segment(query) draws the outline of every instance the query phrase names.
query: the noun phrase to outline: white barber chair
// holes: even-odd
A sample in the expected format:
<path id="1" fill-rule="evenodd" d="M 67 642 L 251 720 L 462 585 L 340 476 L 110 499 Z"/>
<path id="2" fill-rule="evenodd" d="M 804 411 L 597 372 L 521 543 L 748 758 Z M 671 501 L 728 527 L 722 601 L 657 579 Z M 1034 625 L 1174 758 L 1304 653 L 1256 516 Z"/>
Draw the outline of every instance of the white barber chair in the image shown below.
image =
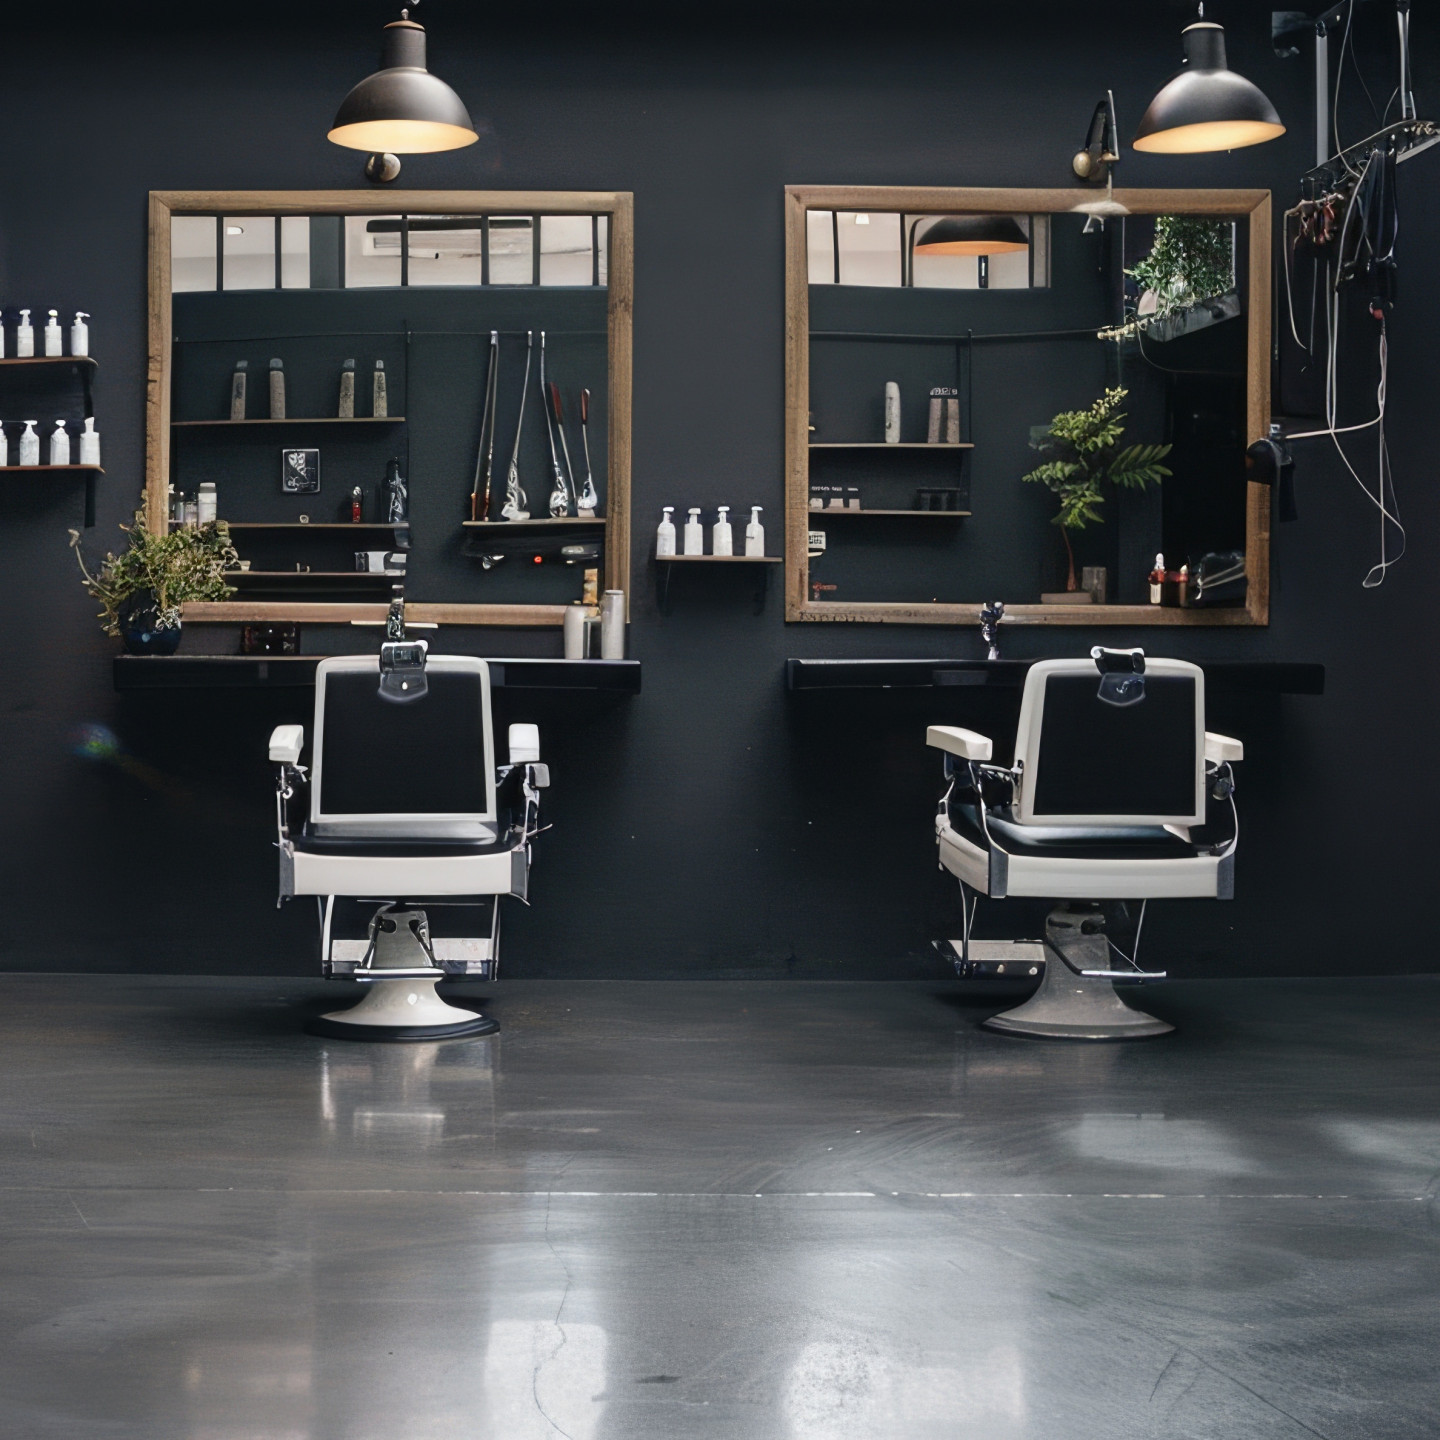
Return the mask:
<path id="1" fill-rule="evenodd" d="M 527 898 L 531 838 L 538 832 L 539 791 L 548 785 L 548 767 L 539 763 L 538 728 L 528 724 L 509 728 L 509 764 L 497 768 L 494 759 L 488 666 L 477 657 L 427 656 L 423 640 L 385 645 L 382 655 L 326 658 L 317 667 L 308 819 L 296 826 L 289 807 L 297 785 L 307 781 L 302 725 L 279 726 L 271 736 L 269 757 L 280 765 L 277 800 L 281 900 L 314 895 L 320 908 L 322 973 L 363 983 L 366 997 L 351 1009 L 326 1014 L 306 1027 L 316 1034 L 365 1040 L 421 1040 L 485 1034 L 498 1028 L 494 1019 L 447 1003 L 434 990 L 440 979 L 497 973 L 500 897 Z M 435 907 L 470 906 L 489 912 L 488 934 L 472 938 L 433 937 L 423 902 Z M 366 939 L 344 940 L 333 935 L 337 902 L 349 899 L 373 908 Z"/>
<path id="2" fill-rule="evenodd" d="M 1140 968 L 1137 954 L 1146 901 L 1170 898 L 1232 899 L 1234 855 L 1238 834 L 1231 764 L 1244 758 L 1241 742 L 1205 731 L 1204 675 L 1194 664 L 1095 647 L 1089 659 L 1039 661 L 1026 674 L 1012 767 L 994 766 L 990 739 L 959 727 L 930 726 L 926 743 L 945 752 L 946 787 L 936 820 L 940 865 L 960 880 L 964 934 L 951 944 L 961 976 L 1044 974 L 1038 990 L 1028 1002 L 984 1022 L 989 1028 L 1029 1036 L 1099 1040 L 1159 1035 L 1174 1028 L 1126 1004 L 1113 982 L 1164 980 L 1165 973 Z M 1036 897 L 1065 901 L 1048 914 L 1043 942 L 972 942 L 971 929 L 981 895 L 991 898 Z M 1130 955 L 1110 941 L 1098 901 L 1142 902 Z"/>

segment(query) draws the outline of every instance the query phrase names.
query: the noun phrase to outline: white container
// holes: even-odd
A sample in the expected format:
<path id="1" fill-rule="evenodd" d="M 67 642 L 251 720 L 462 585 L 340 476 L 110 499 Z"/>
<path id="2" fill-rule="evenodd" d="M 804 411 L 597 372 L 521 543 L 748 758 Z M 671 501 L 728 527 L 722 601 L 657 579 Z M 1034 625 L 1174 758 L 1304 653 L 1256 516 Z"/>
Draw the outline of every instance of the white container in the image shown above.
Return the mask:
<path id="1" fill-rule="evenodd" d="M 673 557 L 676 553 L 676 530 L 671 518 L 674 507 L 667 506 L 662 508 L 662 520 L 657 528 L 656 539 L 656 557 Z"/>
<path id="2" fill-rule="evenodd" d="M 712 554 L 716 556 L 733 556 L 733 531 L 728 519 L 729 506 L 718 506 L 718 518 L 712 530 Z"/>
<path id="3" fill-rule="evenodd" d="M 51 434 L 49 446 L 49 464 L 53 466 L 58 465 L 69 465 L 71 461 L 71 445 L 70 438 L 63 419 L 56 419 L 56 429 Z"/>
<path id="4" fill-rule="evenodd" d="M 58 319 L 58 311 L 53 309 L 48 312 L 49 319 L 44 329 L 45 356 L 49 357 L 63 355 L 62 331 Z"/>
<path id="5" fill-rule="evenodd" d="M 211 482 L 204 482 L 199 485 L 197 495 L 197 523 L 202 525 L 216 521 L 218 517 L 218 498 L 215 484 Z"/>
<path id="6" fill-rule="evenodd" d="M 897 382 L 887 382 L 885 386 L 884 425 L 884 439 L 887 444 L 896 444 L 900 443 L 901 433 L 900 393 Z"/>
<path id="7" fill-rule="evenodd" d="M 568 660 L 578 660 L 586 658 L 586 617 L 587 607 L 581 602 L 574 602 L 566 607 L 563 618 L 563 640 L 564 658 Z"/>
<path id="8" fill-rule="evenodd" d="M 759 518 L 762 507 L 754 505 L 751 510 L 751 516 L 745 531 L 745 548 L 744 552 L 747 557 L 763 557 L 765 553 L 765 532 Z"/>
<path id="9" fill-rule="evenodd" d="M 376 360 L 374 370 L 372 385 L 372 415 L 376 418 L 388 418 L 388 396 L 384 360 Z"/>
<path id="10" fill-rule="evenodd" d="M 33 357 L 34 353 L 34 331 L 30 319 L 30 309 L 20 309 L 20 319 L 16 332 L 16 354 L 18 358 Z"/>
<path id="11" fill-rule="evenodd" d="M 623 590 L 613 589 L 604 591 L 601 608 L 601 658 L 608 660 L 625 659 L 625 596 Z"/>
<path id="12" fill-rule="evenodd" d="M 88 341 L 89 343 L 88 326 L 84 323 L 89 317 L 87 312 L 81 312 L 77 311 L 71 329 L 71 355 L 83 357 L 89 355 Z"/>
<path id="13" fill-rule="evenodd" d="M 101 466 L 100 451 L 100 436 L 94 429 L 94 417 L 86 417 L 84 424 L 84 428 L 79 437 L 79 463 L 83 465 L 92 465 L 97 467 Z"/>
<path id="14" fill-rule="evenodd" d="M 40 444 L 34 426 L 38 423 L 34 420 L 25 420 L 24 424 L 25 428 L 19 439 L 19 465 L 24 466 L 38 466 L 40 462 L 39 457 Z"/>
<path id="15" fill-rule="evenodd" d="M 697 506 L 689 509 L 689 517 L 683 531 L 683 554 L 687 556 L 704 554 L 704 536 L 700 518 L 701 511 Z"/>
<path id="16" fill-rule="evenodd" d="M 9 461 L 8 456 L 8 439 L 3 428 L 3 424 L 0 424 L 0 466 L 8 466 Z"/>

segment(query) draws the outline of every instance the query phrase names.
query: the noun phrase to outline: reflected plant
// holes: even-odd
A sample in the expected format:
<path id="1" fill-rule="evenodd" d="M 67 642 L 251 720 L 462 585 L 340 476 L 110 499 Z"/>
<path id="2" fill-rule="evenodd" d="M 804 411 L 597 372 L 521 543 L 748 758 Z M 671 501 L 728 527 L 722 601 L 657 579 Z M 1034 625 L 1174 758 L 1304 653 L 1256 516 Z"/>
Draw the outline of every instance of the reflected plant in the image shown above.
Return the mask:
<path id="1" fill-rule="evenodd" d="M 1172 472 L 1159 462 L 1171 451 L 1171 444 L 1135 444 L 1120 449 L 1126 415 L 1119 408 L 1129 391 L 1122 387 L 1111 387 L 1089 409 L 1056 414 L 1042 438 L 1032 445 L 1049 459 L 1021 478 L 1025 481 L 1043 483 L 1060 501 L 1060 509 L 1051 522 L 1060 528 L 1068 559 L 1067 592 L 1078 590 L 1070 532 L 1103 521 L 1099 508 L 1106 498 L 1106 484 L 1125 489 L 1144 489 L 1150 482 L 1158 483 Z"/>
<path id="2" fill-rule="evenodd" d="M 1156 219 L 1151 253 L 1125 272 L 1144 290 L 1152 291 L 1156 298 L 1156 310 L 1151 318 L 1160 319 L 1228 293 L 1235 285 L 1231 222 L 1200 217 L 1162 215 Z"/>

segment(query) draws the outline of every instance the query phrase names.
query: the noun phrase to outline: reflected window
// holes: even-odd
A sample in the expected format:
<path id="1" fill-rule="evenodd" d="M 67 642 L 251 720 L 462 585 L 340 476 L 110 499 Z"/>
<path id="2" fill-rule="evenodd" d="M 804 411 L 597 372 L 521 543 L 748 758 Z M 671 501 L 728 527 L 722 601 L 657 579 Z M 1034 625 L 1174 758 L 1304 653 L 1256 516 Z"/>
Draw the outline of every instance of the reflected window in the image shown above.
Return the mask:
<path id="1" fill-rule="evenodd" d="M 375 217 L 349 216 L 344 217 L 344 264 L 342 285 L 346 288 L 397 287 L 402 284 L 402 252 L 401 215 Z"/>
<path id="2" fill-rule="evenodd" d="M 226 290 L 275 289 L 277 281 L 276 248 L 277 219 L 272 216 L 228 216 L 221 221 L 222 263 L 221 271 L 222 288 Z"/>
<path id="3" fill-rule="evenodd" d="M 216 290 L 217 285 L 217 223 L 213 216 L 174 216 L 172 220 L 171 250 L 172 254 L 172 291 L 176 293 Z"/>

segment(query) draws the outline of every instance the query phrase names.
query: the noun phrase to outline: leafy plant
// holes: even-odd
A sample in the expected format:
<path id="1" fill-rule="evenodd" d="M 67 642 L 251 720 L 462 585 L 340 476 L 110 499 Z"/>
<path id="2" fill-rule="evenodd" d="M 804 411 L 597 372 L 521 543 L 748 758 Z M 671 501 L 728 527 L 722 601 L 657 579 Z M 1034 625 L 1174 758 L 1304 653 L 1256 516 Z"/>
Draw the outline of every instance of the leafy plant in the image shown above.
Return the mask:
<path id="1" fill-rule="evenodd" d="M 1069 563 L 1067 591 L 1077 591 L 1074 557 L 1069 532 L 1103 520 L 1098 508 L 1104 503 L 1106 484 L 1125 489 L 1142 489 L 1172 473 L 1159 462 L 1172 450 L 1169 444 L 1134 444 L 1120 449 L 1126 416 L 1119 408 L 1129 391 L 1121 387 L 1112 387 L 1088 409 L 1057 414 L 1034 447 L 1049 458 L 1021 479 L 1044 484 L 1059 499 L 1060 507 L 1052 522 L 1060 528 Z"/>
<path id="2" fill-rule="evenodd" d="M 1156 219 L 1151 253 L 1126 272 L 1142 289 L 1154 292 L 1158 304 L 1154 318 L 1161 318 L 1225 294 L 1235 286 L 1234 262 L 1230 222 L 1191 216 L 1161 216 Z"/>
<path id="3" fill-rule="evenodd" d="M 179 624 L 181 607 L 187 602 L 224 600 L 234 593 L 223 574 L 239 558 L 230 538 L 228 525 L 223 521 L 156 534 L 148 530 L 144 509 L 136 511 L 133 525 L 119 527 L 129 536 L 129 546 L 119 554 L 108 553 L 93 574 L 85 563 L 79 531 L 69 532 L 87 591 L 101 603 L 100 617 L 105 634 L 119 636 L 121 612 L 135 596 L 152 595 L 159 626 L 167 628 Z"/>

